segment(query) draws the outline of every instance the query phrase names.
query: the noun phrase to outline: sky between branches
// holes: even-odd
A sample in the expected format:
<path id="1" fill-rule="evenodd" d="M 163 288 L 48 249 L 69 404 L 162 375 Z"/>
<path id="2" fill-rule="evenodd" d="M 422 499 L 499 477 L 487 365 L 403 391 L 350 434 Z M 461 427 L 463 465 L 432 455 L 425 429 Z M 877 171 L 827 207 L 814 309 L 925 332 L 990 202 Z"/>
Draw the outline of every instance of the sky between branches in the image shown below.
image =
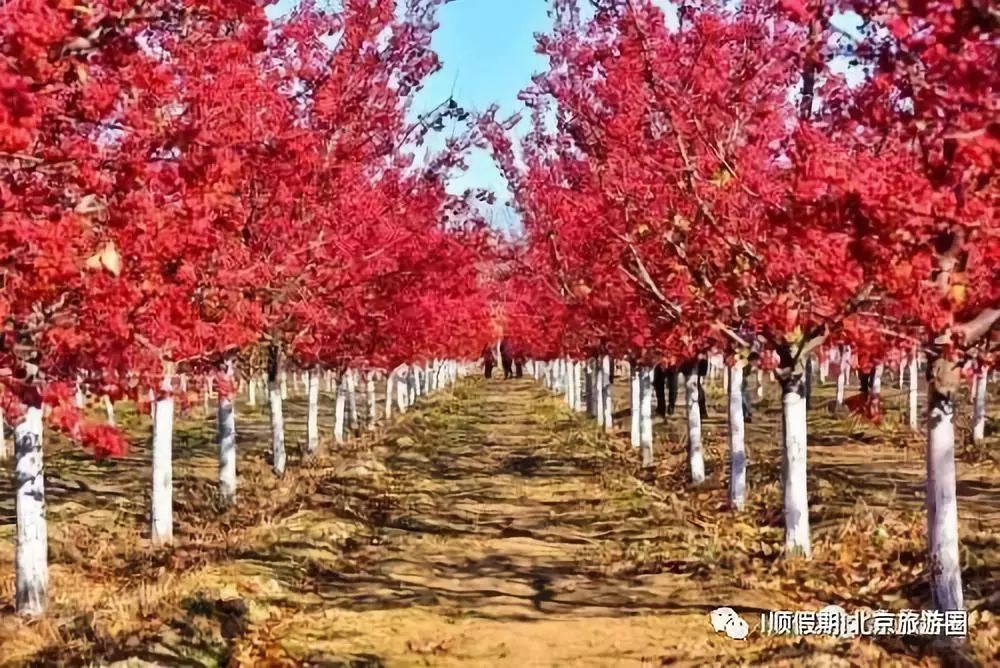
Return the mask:
<path id="1" fill-rule="evenodd" d="M 469 112 L 482 112 L 495 103 L 499 105 L 501 119 L 523 110 L 517 94 L 530 84 L 532 75 L 545 69 L 546 61 L 535 52 L 535 34 L 549 31 L 551 24 L 547 0 L 453 0 L 442 6 L 439 15 L 440 27 L 433 37 L 433 46 L 442 62 L 442 69 L 432 76 L 417 96 L 410 114 L 415 118 L 451 97 Z M 498 229 L 513 233 L 518 229 L 517 215 L 506 206 L 507 185 L 487 151 L 476 151 L 468 159 L 469 170 L 452 181 L 449 189 L 456 194 L 470 188 L 486 188 L 497 193 L 497 204 L 484 213 Z M 861 20 L 855 15 L 835 17 L 835 23 L 846 31 L 855 32 Z M 295 6 L 299 0 L 280 0 L 268 11 L 271 16 L 281 15 Z M 661 0 L 669 23 L 677 18 L 670 0 Z M 439 137 L 428 142 L 432 149 L 440 147 L 444 138 Z"/>

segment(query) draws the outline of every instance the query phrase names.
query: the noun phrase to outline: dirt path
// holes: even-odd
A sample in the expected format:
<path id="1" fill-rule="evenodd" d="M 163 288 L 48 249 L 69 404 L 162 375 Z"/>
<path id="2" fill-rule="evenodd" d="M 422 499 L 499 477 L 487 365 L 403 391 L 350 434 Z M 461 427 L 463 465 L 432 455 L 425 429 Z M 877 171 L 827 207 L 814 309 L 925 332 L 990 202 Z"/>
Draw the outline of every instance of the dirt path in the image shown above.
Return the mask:
<path id="1" fill-rule="evenodd" d="M 148 454 L 139 440 L 129 459 L 96 465 L 66 446 L 49 457 L 53 601 L 51 614 L 39 622 L 23 622 L 6 610 L 0 613 L 0 665 L 518 666 L 771 665 L 778 666 L 935 665 L 938 658 L 920 641 L 761 637 L 734 641 L 712 631 L 707 613 L 723 604 L 740 610 L 753 628 L 763 611 L 816 609 L 832 602 L 851 608 L 927 608 L 917 455 L 907 447 L 856 436 L 857 426 L 817 414 L 824 438 L 810 454 L 815 559 L 807 563 L 781 560 L 780 494 L 775 461 L 776 411 L 762 403 L 750 432 L 751 505 L 740 517 L 725 509 L 724 425 L 715 406 L 705 427 L 710 479 L 698 489 L 686 484 L 682 416 L 658 427 L 657 470 L 640 474 L 627 441 L 598 434 L 591 419 L 566 413 L 559 400 L 528 380 L 504 382 L 476 379 L 421 401 L 382 433 L 340 448 L 308 467 L 293 459 L 286 479 L 275 480 L 263 460 L 267 413 L 240 406 L 240 508 L 223 512 L 210 506 L 214 472 L 210 417 L 181 421 L 175 466 L 177 543 L 172 550 L 151 551 L 143 534 Z M 966 593 L 978 611 L 973 621 L 975 654 L 981 661 L 999 646 L 994 601 L 1000 561 L 994 512 L 998 486 L 995 468 L 977 467 L 962 491 L 963 543 L 967 549 Z M 9 510 L 0 498 L 0 591 L 8 601 L 12 592 Z M 298 438 L 304 409 L 300 399 L 288 403 L 292 444 Z"/>

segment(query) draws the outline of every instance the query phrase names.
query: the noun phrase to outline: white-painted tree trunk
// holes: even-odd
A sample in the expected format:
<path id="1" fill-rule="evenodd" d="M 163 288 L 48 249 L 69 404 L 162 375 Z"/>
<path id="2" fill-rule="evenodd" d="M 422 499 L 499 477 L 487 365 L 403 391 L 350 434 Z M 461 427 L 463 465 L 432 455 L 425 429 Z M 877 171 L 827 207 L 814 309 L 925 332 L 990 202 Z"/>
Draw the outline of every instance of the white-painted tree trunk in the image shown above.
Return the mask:
<path id="1" fill-rule="evenodd" d="M 693 368 L 685 377 L 685 394 L 687 410 L 688 442 L 688 449 L 691 481 L 695 484 L 702 484 L 705 479 L 705 469 L 702 439 L 701 416 L 699 404 L 699 390 L 697 370 Z"/>
<path id="2" fill-rule="evenodd" d="M 0 461 L 5 461 L 11 457 L 11 451 L 9 447 L 6 435 L 6 423 L 3 416 L 2 410 L 0 410 Z"/>
<path id="3" fill-rule="evenodd" d="M 761 369 L 758 368 L 756 371 L 756 392 L 757 398 L 762 398 L 764 395 L 764 375 Z"/>
<path id="4" fill-rule="evenodd" d="M 870 388 L 870 394 L 874 397 L 880 397 L 881 393 L 881 383 L 884 366 L 881 362 L 875 367 Z"/>
<path id="5" fill-rule="evenodd" d="M 909 358 L 908 367 L 908 404 L 909 426 L 911 430 L 917 431 L 919 423 L 919 413 L 918 390 L 919 383 L 918 370 L 918 360 L 916 354 Z"/>
<path id="6" fill-rule="evenodd" d="M 172 436 L 174 417 L 174 402 L 171 379 L 169 376 L 164 379 L 160 395 L 157 399 L 153 423 L 152 454 L 151 537 L 153 545 L 165 545 L 171 543 L 173 539 L 172 494 Z"/>
<path id="7" fill-rule="evenodd" d="M 47 532 L 43 456 L 43 410 L 39 407 L 29 407 L 14 432 L 15 450 L 15 501 L 16 511 L 15 586 L 15 602 L 17 613 L 29 616 L 40 616 L 47 607 L 48 567 Z"/>
<path id="8" fill-rule="evenodd" d="M 356 372 L 352 370 L 348 370 L 347 375 L 347 412 L 348 424 L 353 434 L 357 434 L 360 428 L 359 421 L 359 415 L 357 407 L 357 381 Z"/>
<path id="9" fill-rule="evenodd" d="M 384 414 L 386 422 L 390 421 L 392 414 L 392 408 L 394 397 L 394 384 L 395 370 L 387 372 L 386 376 L 385 385 Z"/>
<path id="10" fill-rule="evenodd" d="M 349 386 L 348 374 L 345 372 L 341 374 L 336 396 L 335 403 L 334 440 L 337 444 L 343 444 L 345 441 L 345 420 L 348 402 L 348 384 Z"/>
<path id="11" fill-rule="evenodd" d="M 926 486 L 930 569 L 933 603 L 937 610 L 962 610 L 964 606 L 959 548 L 954 426 L 953 422 L 954 408 L 951 399 L 937 392 L 933 386 L 929 389 L 927 467 L 927 488 Z"/>
<path id="12" fill-rule="evenodd" d="M 584 370 L 586 393 L 586 404 L 587 414 L 595 418 L 597 417 L 596 369 L 593 359 L 588 359 L 584 364 Z"/>
<path id="13" fill-rule="evenodd" d="M 973 442 L 977 444 L 983 443 L 985 439 L 986 409 L 986 403 L 988 379 L 988 369 L 984 366 L 977 375 L 974 389 L 972 426 Z"/>
<path id="14" fill-rule="evenodd" d="M 633 448 L 639 448 L 641 441 L 641 387 L 640 370 L 633 360 L 630 365 L 630 441 Z"/>
<path id="15" fill-rule="evenodd" d="M 408 378 L 404 375 L 401 379 L 400 375 L 397 375 L 395 383 L 397 407 L 400 413 L 405 413 L 407 409 L 408 387 Z M 400 373 L 406 373 L 405 371 Z"/>
<path id="16" fill-rule="evenodd" d="M 604 355 L 602 361 L 602 369 L 604 384 L 603 391 L 604 411 L 603 409 L 604 423 L 603 421 L 604 430 L 608 433 L 612 433 L 614 428 L 613 421 L 614 416 L 613 409 L 612 386 L 612 358 L 608 355 Z"/>
<path id="17" fill-rule="evenodd" d="M 252 407 L 255 407 L 257 402 L 257 379 L 255 375 L 251 374 L 247 380 L 247 404 Z"/>
<path id="18" fill-rule="evenodd" d="M 306 392 L 307 396 L 307 417 L 306 454 L 311 455 L 315 454 L 318 448 L 320 439 L 319 432 L 319 421 L 318 417 L 319 409 L 320 381 L 321 370 L 315 368 L 307 372 L 307 388 Z"/>
<path id="19" fill-rule="evenodd" d="M 605 386 L 603 358 L 595 358 L 594 388 L 596 417 L 599 428 L 603 428 L 605 422 L 604 411 L 606 405 L 604 399 L 604 392 Z"/>
<path id="20" fill-rule="evenodd" d="M 419 379 L 419 365 L 413 364 L 409 366 L 407 377 L 407 406 L 410 406 L 414 404 L 418 395 Z"/>
<path id="21" fill-rule="evenodd" d="M 109 425 L 116 426 L 116 420 L 114 404 L 109 395 L 103 395 L 103 401 L 106 413 L 106 420 Z"/>
<path id="22" fill-rule="evenodd" d="M 573 380 L 577 388 L 576 395 L 576 403 L 574 410 L 581 413 L 586 411 L 586 388 L 584 384 L 584 370 L 585 362 L 577 360 L 573 364 Z"/>
<path id="23" fill-rule="evenodd" d="M 742 391 L 744 367 L 743 363 L 735 363 L 729 367 L 728 396 L 729 442 L 731 472 L 729 490 L 730 503 L 734 509 L 741 511 L 745 508 L 747 477 L 747 463 L 745 445 L 745 427 L 743 407 L 743 395 Z"/>
<path id="24" fill-rule="evenodd" d="M 82 377 L 77 379 L 74 403 L 77 409 L 84 409 L 86 404 L 86 396 L 83 389 L 83 380 Z"/>
<path id="25" fill-rule="evenodd" d="M 654 371 L 652 367 L 642 367 L 640 371 L 640 458 L 642 467 L 651 467 L 654 461 L 653 446 L 653 422 L 652 415 L 653 387 L 652 383 Z"/>
<path id="26" fill-rule="evenodd" d="M 280 374 L 280 395 L 282 400 L 287 400 L 289 395 L 288 389 L 287 374 L 283 369 Z"/>
<path id="27" fill-rule="evenodd" d="M 235 502 L 237 487 L 237 470 L 236 463 L 237 459 L 236 440 L 235 405 L 233 396 L 220 392 L 218 396 L 217 411 L 217 441 L 219 449 L 219 487 L 220 499 L 225 506 L 230 506 Z"/>
<path id="28" fill-rule="evenodd" d="M 376 383 L 376 376 L 375 371 L 368 371 L 366 375 L 366 391 L 368 407 L 367 426 L 369 430 L 374 430 L 378 419 L 377 410 Z"/>
<path id="29" fill-rule="evenodd" d="M 842 360 L 840 370 L 837 377 L 836 397 L 836 401 L 835 405 L 837 409 L 843 408 L 844 402 L 848 371 Z"/>
<path id="30" fill-rule="evenodd" d="M 785 555 L 811 557 L 811 547 L 807 484 L 807 413 L 802 379 L 796 378 L 782 382 L 782 465 L 785 529 Z"/>
<path id="31" fill-rule="evenodd" d="M 276 475 L 283 476 L 285 471 L 286 463 L 286 457 L 284 433 L 283 404 L 280 379 L 278 373 L 274 371 L 269 371 L 268 378 L 268 397 L 271 429 L 272 435 L 272 453 L 273 457 L 272 468 Z"/>

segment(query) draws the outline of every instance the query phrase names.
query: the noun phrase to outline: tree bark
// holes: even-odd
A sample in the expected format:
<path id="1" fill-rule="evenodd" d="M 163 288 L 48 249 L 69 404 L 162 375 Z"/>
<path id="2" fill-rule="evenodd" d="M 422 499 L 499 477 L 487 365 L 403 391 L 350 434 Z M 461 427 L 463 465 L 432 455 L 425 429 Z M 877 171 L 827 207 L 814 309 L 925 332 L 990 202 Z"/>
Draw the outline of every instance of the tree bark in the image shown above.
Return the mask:
<path id="1" fill-rule="evenodd" d="M 370 430 L 375 430 L 377 421 L 377 401 L 376 394 L 375 371 L 369 370 L 366 375 L 366 393 L 368 406 L 367 427 Z"/>
<path id="2" fill-rule="evenodd" d="M 915 351 L 914 354 L 910 357 L 908 365 L 908 400 L 909 426 L 911 430 L 918 431 L 919 417 L 918 386 L 919 382 L 918 369 L 918 359 Z"/>
<path id="3" fill-rule="evenodd" d="M 952 397 L 937 390 L 935 383 L 931 382 L 928 392 L 928 414 L 927 483 L 926 487 L 929 548 L 929 565 L 931 577 L 932 596 L 935 608 L 939 610 L 960 610 L 964 608 L 959 551 L 958 520 L 954 426 L 953 422 L 954 410 Z"/>
<path id="4" fill-rule="evenodd" d="M 109 425 L 116 426 L 116 420 L 114 404 L 109 395 L 103 395 L 103 401 L 106 413 L 106 420 Z"/>
<path id="5" fill-rule="evenodd" d="M 220 498 L 224 506 L 231 506 L 235 503 L 237 487 L 235 406 L 233 394 L 219 392 L 217 407 L 217 441 L 219 449 L 219 486 Z M 227 373 L 231 382 L 233 378 L 232 366 L 227 366 Z"/>
<path id="6" fill-rule="evenodd" d="M 340 376 L 335 402 L 334 442 L 342 445 L 345 441 L 344 433 L 348 396 L 348 389 L 349 381 L 347 372 L 345 371 Z"/>
<path id="7" fill-rule="evenodd" d="M 730 501 L 733 508 L 739 511 L 744 509 L 746 500 L 747 466 L 745 443 L 745 430 L 742 387 L 744 380 L 744 365 L 738 362 L 729 367 L 728 397 L 729 441 L 731 473 L 729 489 Z"/>
<path id="8" fill-rule="evenodd" d="M 702 440 L 701 417 L 699 402 L 699 386 L 697 368 L 693 364 L 685 375 L 685 394 L 687 410 L 688 442 L 688 449 L 691 481 L 695 484 L 702 484 L 705 479 L 705 470 Z"/>
<path id="9" fill-rule="evenodd" d="M 157 399 L 153 423 L 152 462 L 152 501 L 151 514 L 152 526 L 151 537 L 154 545 L 165 545 L 173 542 L 172 491 L 172 436 L 174 417 L 174 402 L 171 379 L 168 375 L 163 382 L 161 393 Z"/>
<path id="10" fill-rule="evenodd" d="M 15 450 L 15 489 L 16 537 L 15 560 L 15 602 L 17 613 L 28 616 L 42 615 L 47 606 L 48 567 L 47 532 L 43 456 L 43 412 L 41 406 L 33 406 L 28 408 L 14 432 Z"/>
<path id="11" fill-rule="evenodd" d="M 653 435 L 652 402 L 653 388 L 652 384 L 653 378 L 653 368 L 646 367 L 640 369 L 640 456 L 641 464 L 644 468 L 653 466 L 654 459 L 653 444 Z"/>
<path id="12" fill-rule="evenodd" d="M 989 369 L 983 365 L 976 377 L 974 392 L 972 429 L 973 443 L 978 444 L 983 443 L 985 439 L 986 405 L 988 378 Z"/>
<path id="13" fill-rule="evenodd" d="M 614 416 L 613 409 L 612 386 L 613 381 L 612 368 L 612 358 L 608 355 L 604 355 L 601 360 L 603 381 L 602 395 L 604 406 L 602 411 L 604 420 L 603 424 L 605 432 L 612 433 L 614 428 L 613 421 Z"/>
<path id="14" fill-rule="evenodd" d="M 307 423 L 306 446 L 306 454 L 311 456 L 315 454 L 318 448 L 320 438 L 319 433 L 318 419 L 320 386 L 320 378 L 321 372 L 317 367 L 308 371 L 306 379 L 307 387 Z"/>
<path id="15" fill-rule="evenodd" d="M 630 434 L 631 444 L 633 448 L 640 448 L 641 442 L 641 387 L 640 370 L 633 360 L 630 364 Z"/>
<path id="16" fill-rule="evenodd" d="M 272 469 L 277 476 L 284 476 L 286 464 L 286 457 L 284 433 L 283 404 L 281 386 L 282 368 L 282 357 L 280 349 L 275 345 L 271 345 L 269 349 L 268 370 L 268 394 L 270 418 L 272 437 Z"/>
<path id="17" fill-rule="evenodd" d="M 785 550 L 787 556 L 798 556 L 811 557 L 811 549 L 807 484 L 807 411 L 805 406 L 803 380 L 800 375 L 782 381 L 782 468 L 785 528 Z"/>

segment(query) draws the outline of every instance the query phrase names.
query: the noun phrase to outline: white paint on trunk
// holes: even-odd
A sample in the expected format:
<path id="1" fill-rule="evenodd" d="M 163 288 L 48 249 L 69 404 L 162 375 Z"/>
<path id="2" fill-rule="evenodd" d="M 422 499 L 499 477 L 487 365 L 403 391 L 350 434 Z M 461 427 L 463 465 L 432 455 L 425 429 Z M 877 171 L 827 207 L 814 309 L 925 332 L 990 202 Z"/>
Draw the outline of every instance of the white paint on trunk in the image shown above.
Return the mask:
<path id="1" fill-rule="evenodd" d="M 230 506 L 235 502 L 237 487 L 237 473 L 236 462 L 237 458 L 236 441 L 235 410 L 233 398 L 220 392 L 218 397 L 217 418 L 217 441 L 219 449 L 219 492 L 223 505 Z"/>
<path id="2" fill-rule="evenodd" d="M 343 373 L 340 378 L 335 401 L 334 439 L 337 444 L 345 443 L 344 432 L 348 395 L 348 373 Z"/>
<path id="3" fill-rule="evenodd" d="M 937 610 L 963 610 L 964 606 L 959 548 L 954 427 L 953 421 L 954 413 L 952 400 L 936 392 L 932 386 L 929 390 L 929 415 L 927 459 L 927 488 L 926 486 L 930 569 L 933 603 Z"/>
<path id="4" fill-rule="evenodd" d="M 587 414 L 593 417 L 597 418 L 596 385 L 596 377 L 594 360 L 589 359 L 584 362 L 584 377 L 586 397 L 586 410 Z"/>
<path id="5" fill-rule="evenodd" d="M 844 406 L 845 393 L 847 378 L 847 371 L 842 362 L 841 364 L 840 372 L 837 377 L 836 398 L 836 408 L 840 408 Z"/>
<path id="6" fill-rule="evenodd" d="M 977 444 L 983 443 L 985 439 L 986 409 L 986 403 L 988 379 L 988 369 L 984 366 L 976 376 L 974 391 L 972 427 L 973 435 L 973 442 Z"/>
<path id="7" fill-rule="evenodd" d="M 630 362 L 630 437 L 632 448 L 639 448 L 641 440 L 641 389 L 640 370 L 634 362 Z"/>
<path id="8" fill-rule="evenodd" d="M 375 371 L 368 371 L 366 375 L 366 392 L 368 407 L 367 425 L 369 430 L 374 430 L 377 422 L 376 376 Z"/>
<path id="9" fill-rule="evenodd" d="M 733 508 L 740 511 L 744 509 L 746 500 L 747 466 L 745 443 L 745 430 L 742 387 L 743 383 L 744 365 L 740 363 L 735 363 L 729 367 L 728 396 L 729 442 L 731 472 L 729 490 L 730 502 Z"/>
<path id="10" fill-rule="evenodd" d="M 257 378 L 251 374 L 247 380 L 247 401 L 248 405 L 253 407 L 256 406 L 257 396 Z"/>
<path id="11" fill-rule="evenodd" d="M 919 384 L 917 356 L 915 354 L 909 358 L 908 369 L 908 404 L 909 426 L 911 430 L 918 431 L 919 417 L 918 388 Z"/>
<path id="12" fill-rule="evenodd" d="M 357 390 L 356 392 L 357 383 L 356 372 L 352 370 L 348 370 L 346 374 L 347 386 L 347 410 L 348 424 L 353 433 L 357 434 L 359 430 L 359 416 L 357 406 Z"/>
<path id="13" fill-rule="evenodd" d="M 881 384 L 884 367 L 882 363 L 876 365 L 873 374 L 870 389 L 870 395 L 877 397 L 881 395 Z"/>
<path id="14" fill-rule="evenodd" d="M 157 399 L 153 425 L 152 454 L 152 478 L 151 537 L 154 545 L 163 545 L 171 543 L 173 539 L 172 494 L 172 436 L 174 417 L 174 402 L 170 377 L 164 379 L 161 389 L 161 396 Z"/>
<path id="15" fill-rule="evenodd" d="M 318 448 L 320 438 L 318 421 L 319 405 L 320 383 L 320 369 L 313 369 L 307 372 L 307 423 L 306 446 L 306 453 L 310 455 L 314 454 Z"/>
<path id="16" fill-rule="evenodd" d="M 47 533 L 43 456 L 43 410 L 39 407 L 29 407 L 14 432 L 15 448 L 15 501 L 16 511 L 15 586 L 15 601 L 17 613 L 29 616 L 40 616 L 47 607 L 48 568 Z"/>
<path id="17" fill-rule="evenodd" d="M 602 370 L 604 383 L 603 392 L 604 409 L 603 412 L 604 420 L 603 425 L 606 432 L 611 433 L 613 430 L 613 419 L 612 382 L 612 361 L 610 356 L 606 355 L 602 359 Z"/>
<path id="18" fill-rule="evenodd" d="M 782 391 L 782 422 L 783 428 L 782 467 L 785 525 L 785 555 L 811 557 L 811 548 L 807 484 L 807 412 L 801 379 L 783 382 Z"/>
<path id="19" fill-rule="evenodd" d="M 107 423 L 112 426 L 116 426 L 116 420 L 114 404 L 109 395 L 103 395 L 103 401 L 105 409 Z"/>
<path id="20" fill-rule="evenodd" d="M 414 364 L 409 366 L 406 378 L 407 380 L 407 406 L 410 406 L 414 404 L 418 395 L 419 379 L 419 366 Z"/>
<path id="21" fill-rule="evenodd" d="M 691 373 L 685 374 L 685 393 L 687 412 L 688 440 L 688 447 L 691 481 L 695 484 L 702 484 L 705 479 L 705 469 L 702 439 L 701 418 L 699 403 L 699 393 L 698 376 L 696 370 L 692 369 Z"/>
<path id="22" fill-rule="evenodd" d="M 289 395 L 288 390 L 287 374 L 283 369 L 280 374 L 280 395 L 282 400 L 287 400 Z"/>
<path id="23" fill-rule="evenodd" d="M 653 421 L 652 417 L 653 377 L 654 370 L 650 366 L 640 369 L 640 459 L 643 467 L 649 467 L 653 465 Z"/>
<path id="24" fill-rule="evenodd" d="M 272 451 L 273 459 L 272 468 L 275 474 L 283 476 L 285 471 L 286 459 L 284 436 L 283 403 L 279 380 L 269 378 L 268 387 L 269 410 L 272 435 Z"/>
<path id="25" fill-rule="evenodd" d="M 386 375 L 385 385 L 384 406 L 384 412 L 385 420 L 388 422 L 392 415 L 393 396 L 395 371 L 389 371 Z"/>
<path id="26" fill-rule="evenodd" d="M 3 417 L 2 409 L 0 412 L 0 461 L 6 461 L 11 455 L 6 435 L 6 423 Z"/>
<path id="27" fill-rule="evenodd" d="M 758 368 L 756 371 L 756 392 L 757 398 L 762 398 L 764 395 L 764 375 L 761 369 Z"/>
<path id="28" fill-rule="evenodd" d="M 405 413 L 407 408 L 408 386 L 408 380 L 404 374 L 407 372 L 401 368 L 397 374 L 395 383 L 397 407 L 400 413 Z"/>
<path id="29" fill-rule="evenodd" d="M 595 358 L 594 388 L 595 407 L 597 422 L 599 427 L 603 427 L 605 422 L 604 413 L 605 405 L 604 396 L 604 389 L 605 387 L 603 358 Z"/>

